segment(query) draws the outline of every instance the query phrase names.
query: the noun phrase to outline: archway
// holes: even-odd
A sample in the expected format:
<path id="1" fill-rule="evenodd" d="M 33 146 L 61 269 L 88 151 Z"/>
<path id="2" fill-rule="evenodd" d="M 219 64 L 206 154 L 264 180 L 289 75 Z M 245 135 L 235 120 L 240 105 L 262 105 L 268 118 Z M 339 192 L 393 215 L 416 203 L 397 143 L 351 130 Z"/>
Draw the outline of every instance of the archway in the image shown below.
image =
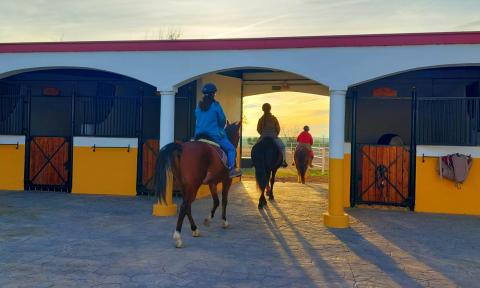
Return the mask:
<path id="1" fill-rule="evenodd" d="M 452 65 L 448 66 L 424 67 L 397 73 L 353 86 L 349 90 L 347 96 L 347 124 L 347 136 L 352 142 L 351 199 L 352 205 L 367 203 L 372 204 L 395 205 L 406 206 L 413 210 L 417 210 L 419 204 L 422 211 L 443 212 L 452 210 L 447 201 L 431 200 L 437 198 L 430 187 L 437 187 L 439 191 L 450 191 L 438 179 L 429 177 L 432 171 L 427 169 L 425 163 L 439 168 L 432 156 L 442 156 L 472 150 L 479 144 L 480 126 L 480 101 L 480 68 L 476 65 Z M 375 179 L 381 166 L 387 168 L 383 173 L 384 185 Z M 386 140 L 386 136 L 394 136 L 400 140 L 395 143 Z M 466 152 L 468 156 L 476 153 Z M 473 201 L 464 199 L 469 203 Z"/>
<path id="2" fill-rule="evenodd" d="M 74 142 L 92 142 L 92 147 L 100 148 L 98 142 L 102 139 L 109 139 L 107 147 L 123 146 L 115 142 L 127 141 L 129 147 L 135 148 L 145 140 L 159 137 L 159 121 L 148 121 L 152 118 L 159 119 L 160 97 L 156 96 L 156 87 L 124 75 L 93 69 L 73 67 L 42 67 L 21 70 L 5 73 L 0 81 L 0 135 L 7 135 L 21 137 L 26 145 L 25 154 L 25 189 L 34 190 L 51 190 L 72 191 L 74 150 L 78 147 Z M 136 178 L 137 171 L 136 166 L 128 168 L 133 171 L 132 179 Z M 138 154 L 139 163 L 142 163 L 142 149 Z M 138 169 L 139 177 L 142 181 L 142 169 Z M 83 147 L 90 145 L 84 143 Z M 143 184 L 140 180 L 139 185 Z"/>
<path id="3" fill-rule="evenodd" d="M 344 185 L 343 170 L 344 122 L 345 96 L 346 91 L 329 91 L 327 86 L 297 74 L 269 68 L 241 67 L 205 73 L 181 82 L 175 86 L 181 95 L 189 99 L 188 106 L 190 110 L 178 110 L 182 108 L 175 105 L 175 96 L 168 94 L 162 95 L 162 103 L 168 102 L 164 109 L 162 104 L 162 123 L 175 123 L 175 127 L 166 127 L 161 130 L 161 139 L 167 139 L 161 146 L 173 141 L 176 129 L 193 132 L 193 122 L 187 121 L 185 125 L 191 125 L 190 128 L 181 127 L 177 128 L 175 121 L 175 114 L 169 111 L 175 110 L 176 115 L 181 114 L 183 118 L 187 115 L 193 115 L 193 108 L 200 94 L 200 87 L 207 82 L 215 82 L 218 87 L 217 100 L 222 103 L 228 117 L 234 121 L 240 120 L 242 113 L 242 100 L 247 90 L 250 94 L 292 90 L 302 92 L 311 91 L 316 94 L 331 95 L 330 108 L 334 110 L 330 115 L 330 131 L 334 133 L 330 135 L 331 158 L 329 162 L 331 171 L 330 182 L 329 212 L 324 214 L 325 224 L 331 227 L 348 227 L 348 217 L 343 211 L 343 189 Z M 186 94 L 180 93 L 188 85 L 190 92 Z"/>

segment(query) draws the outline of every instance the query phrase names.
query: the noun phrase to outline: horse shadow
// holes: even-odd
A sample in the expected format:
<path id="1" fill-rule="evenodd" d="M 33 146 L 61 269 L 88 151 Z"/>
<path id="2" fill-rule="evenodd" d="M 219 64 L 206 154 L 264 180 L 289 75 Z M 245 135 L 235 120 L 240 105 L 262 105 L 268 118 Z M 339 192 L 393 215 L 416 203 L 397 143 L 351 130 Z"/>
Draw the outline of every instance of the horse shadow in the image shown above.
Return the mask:
<path id="1" fill-rule="evenodd" d="M 340 287 L 351 286 L 351 284 L 347 282 L 341 274 L 316 252 L 314 247 L 309 242 L 294 226 L 281 210 L 275 202 L 271 202 L 271 206 L 267 206 L 263 209 L 259 211 L 267 226 L 270 232 L 280 244 L 281 247 L 290 259 L 301 267 L 298 257 L 290 247 L 285 235 L 282 234 L 281 229 L 271 212 L 270 207 L 273 207 L 281 216 L 288 226 L 294 233 L 295 239 L 293 240 L 300 244 L 304 252 L 307 252 L 309 256 L 314 263 L 318 270 L 322 272 L 324 283 L 336 284 L 340 286 Z M 311 282 L 314 281 L 304 270 L 303 272 L 304 276 L 309 278 Z"/>

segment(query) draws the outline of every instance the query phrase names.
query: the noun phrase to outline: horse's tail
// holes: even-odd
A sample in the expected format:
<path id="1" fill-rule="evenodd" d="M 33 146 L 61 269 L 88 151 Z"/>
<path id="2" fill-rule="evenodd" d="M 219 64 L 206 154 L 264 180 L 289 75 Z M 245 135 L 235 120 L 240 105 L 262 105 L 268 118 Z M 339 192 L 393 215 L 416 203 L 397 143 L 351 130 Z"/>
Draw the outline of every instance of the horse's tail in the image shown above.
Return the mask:
<path id="1" fill-rule="evenodd" d="M 273 140 L 270 138 L 264 138 L 263 140 L 256 144 L 252 148 L 251 155 L 252 163 L 255 168 L 255 174 L 256 182 L 260 189 L 263 190 L 265 189 L 268 183 L 268 179 L 267 170 L 269 163 L 268 159 L 270 155 L 268 155 L 268 148 L 266 143 L 269 142 L 273 143 Z"/>
<path id="2" fill-rule="evenodd" d="M 265 189 L 268 183 L 266 167 L 265 164 L 266 164 L 264 160 L 262 158 L 262 160 L 255 163 L 255 176 L 257 184 L 262 191 Z"/>
<path id="3" fill-rule="evenodd" d="M 158 200 L 165 202 L 165 198 L 167 187 L 167 182 L 169 177 L 176 176 L 178 177 L 179 171 L 180 171 L 178 165 L 182 150 L 182 146 L 177 143 L 170 143 L 165 146 L 161 149 L 156 163 L 155 172 L 154 184 L 155 194 Z"/>
<path id="4" fill-rule="evenodd" d="M 295 150 L 294 156 L 297 170 L 301 178 L 302 182 L 303 184 L 305 180 L 305 175 L 308 168 L 308 150 L 303 148 L 301 148 L 296 151 Z"/>

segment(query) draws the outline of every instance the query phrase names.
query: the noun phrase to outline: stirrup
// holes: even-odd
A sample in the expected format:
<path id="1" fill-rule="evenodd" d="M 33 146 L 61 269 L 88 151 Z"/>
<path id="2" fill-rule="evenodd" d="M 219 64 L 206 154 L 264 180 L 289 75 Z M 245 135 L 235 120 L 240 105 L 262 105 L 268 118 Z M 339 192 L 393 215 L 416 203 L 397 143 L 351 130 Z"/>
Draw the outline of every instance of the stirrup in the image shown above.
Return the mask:
<path id="1" fill-rule="evenodd" d="M 236 170 L 238 169 L 233 169 L 229 171 L 229 178 L 234 178 L 242 175 L 242 171 L 240 169 Z"/>

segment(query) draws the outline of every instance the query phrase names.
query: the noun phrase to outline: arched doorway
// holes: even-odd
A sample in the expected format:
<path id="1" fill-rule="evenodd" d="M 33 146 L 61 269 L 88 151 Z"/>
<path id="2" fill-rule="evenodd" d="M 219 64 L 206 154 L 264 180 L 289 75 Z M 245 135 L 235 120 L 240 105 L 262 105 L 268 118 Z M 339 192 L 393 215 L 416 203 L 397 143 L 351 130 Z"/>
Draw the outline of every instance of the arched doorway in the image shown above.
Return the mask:
<path id="1" fill-rule="evenodd" d="M 16 73 L 0 80 L 0 100 L 2 104 L 0 116 L 0 135 L 25 135 L 25 170 L 24 189 L 28 190 L 71 191 L 73 170 L 73 137 L 105 139 L 138 138 L 140 146 L 149 138 L 159 138 L 159 121 L 150 121 L 151 118 L 159 119 L 159 99 L 156 95 L 156 87 L 129 77 L 109 72 L 79 68 L 57 68 L 43 69 Z M 143 161 L 141 148 L 138 155 L 139 162 Z M 142 180 L 142 170 L 138 169 L 138 179 Z M 93 145 L 93 150 L 105 147 L 100 147 Z M 139 185 L 144 184 L 139 180 Z M 103 177 L 98 175 L 99 180 Z"/>
<path id="2" fill-rule="evenodd" d="M 479 87 L 480 75 L 480 68 L 476 66 L 455 66 L 451 67 L 426 68 L 397 74 L 357 85 L 350 88 L 347 95 L 347 132 L 352 144 L 351 204 L 375 204 L 405 206 L 413 210 L 416 206 L 418 196 L 429 189 L 418 183 L 424 183 L 424 171 L 416 171 L 420 166 L 417 150 L 442 149 L 444 155 L 460 151 L 459 147 L 478 146 L 480 137 L 480 109 L 480 91 Z M 432 161 L 431 154 L 422 152 L 421 163 Z M 431 158 L 425 162 L 425 157 Z"/>

